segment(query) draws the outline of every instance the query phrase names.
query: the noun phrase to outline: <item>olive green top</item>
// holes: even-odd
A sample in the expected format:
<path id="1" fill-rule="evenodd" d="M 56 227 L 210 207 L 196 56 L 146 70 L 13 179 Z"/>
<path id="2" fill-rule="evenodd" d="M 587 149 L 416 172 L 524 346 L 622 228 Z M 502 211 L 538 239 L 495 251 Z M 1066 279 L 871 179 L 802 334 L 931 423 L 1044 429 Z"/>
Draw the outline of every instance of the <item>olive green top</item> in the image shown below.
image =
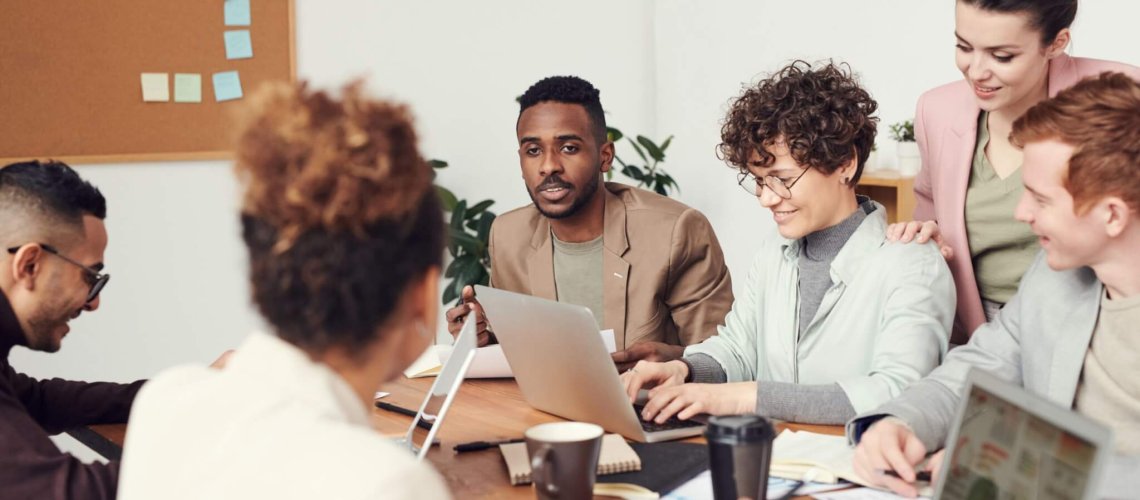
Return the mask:
<path id="1" fill-rule="evenodd" d="M 603 287 L 603 235 L 587 242 L 577 243 L 563 242 L 552 234 L 553 242 L 553 255 L 556 295 L 558 301 L 587 307 L 592 313 L 599 327 L 603 324 L 604 314 Z"/>
<path id="2" fill-rule="evenodd" d="M 979 119 L 975 152 L 966 196 L 965 218 L 968 241 L 980 294 L 983 299 L 1001 303 L 1007 302 L 1015 293 L 1021 278 L 1032 262 L 1039 249 L 1038 241 L 1028 225 L 1015 219 L 1014 212 L 1023 191 L 1020 167 L 1007 177 L 1003 179 L 998 176 L 984 153 L 990 137 L 987 122 L 988 112 L 981 112 Z"/>

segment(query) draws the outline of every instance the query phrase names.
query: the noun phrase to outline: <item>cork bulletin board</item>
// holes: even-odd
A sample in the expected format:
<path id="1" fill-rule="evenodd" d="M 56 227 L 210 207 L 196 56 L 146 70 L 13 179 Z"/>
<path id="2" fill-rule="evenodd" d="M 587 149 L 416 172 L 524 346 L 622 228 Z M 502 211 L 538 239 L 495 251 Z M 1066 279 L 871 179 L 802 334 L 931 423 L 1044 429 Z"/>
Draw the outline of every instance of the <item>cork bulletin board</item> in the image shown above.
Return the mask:
<path id="1" fill-rule="evenodd" d="M 237 0 L 249 4 L 247 26 L 227 26 L 229 0 L 10 0 L 0 6 L 0 164 L 27 158 L 54 158 L 75 163 L 228 158 L 231 154 L 234 118 L 243 101 L 263 83 L 272 80 L 296 81 L 293 0 Z M 142 73 L 165 73 L 169 75 L 169 101 L 143 102 Z M 217 102 L 213 74 L 237 71 L 244 97 Z M 252 57 L 228 59 L 224 32 L 247 29 Z M 175 74 L 200 74 L 199 102 L 191 102 L 190 86 L 174 88 Z"/>

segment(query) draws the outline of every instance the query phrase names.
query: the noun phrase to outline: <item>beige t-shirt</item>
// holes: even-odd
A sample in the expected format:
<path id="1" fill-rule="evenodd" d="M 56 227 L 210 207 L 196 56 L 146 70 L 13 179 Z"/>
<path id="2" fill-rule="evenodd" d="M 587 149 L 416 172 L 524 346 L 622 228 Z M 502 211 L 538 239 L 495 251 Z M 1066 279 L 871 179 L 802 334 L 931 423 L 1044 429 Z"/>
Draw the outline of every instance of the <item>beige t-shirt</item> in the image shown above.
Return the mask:
<path id="1" fill-rule="evenodd" d="M 965 218 L 968 241 L 980 295 L 984 299 L 1004 304 L 1013 296 L 1023 275 L 1035 257 L 1039 249 L 1037 239 L 1028 225 L 1014 219 L 1014 211 L 1023 191 L 1020 168 L 1004 179 L 999 177 L 986 157 L 985 150 L 990 138 L 987 122 L 987 113 L 983 112 L 979 118 L 976 148 L 967 191 L 965 207 Z"/>
<path id="2" fill-rule="evenodd" d="M 592 313 L 599 327 L 603 324 L 604 314 L 603 285 L 602 277 L 603 271 L 603 235 L 587 242 L 577 243 L 564 242 L 555 237 L 552 232 L 554 271 L 557 301 L 588 307 Z"/>
<path id="3" fill-rule="evenodd" d="M 1102 298 L 1099 317 L 1083 367 L 1081 381 L 1076 397 L 1075 408 L 1078 412 L 1105 424 L 1113 429 L 1116 448 L 1118 452 L 1128 455 L 1140 454 L 1140 295 L 1110 300 L 1105 294 Z"/>

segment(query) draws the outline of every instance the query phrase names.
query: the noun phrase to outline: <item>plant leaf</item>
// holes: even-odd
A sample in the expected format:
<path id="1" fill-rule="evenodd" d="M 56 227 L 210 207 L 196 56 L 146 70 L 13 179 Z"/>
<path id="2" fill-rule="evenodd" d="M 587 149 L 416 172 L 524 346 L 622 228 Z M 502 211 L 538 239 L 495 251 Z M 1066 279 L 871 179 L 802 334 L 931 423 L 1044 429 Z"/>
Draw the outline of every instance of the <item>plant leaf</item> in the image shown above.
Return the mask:
<path id="1" fill-rule="evenodd" d="M 668 193 L 660 182 L 656 182 L 654 186 L 654 191 L 664 196 L 668 196 Z"/>
<path id="2" fill-rule="evenodd" d="M 643 150 L 633 139 L 627 138 L 627 141 L 633 146 L 636 153 L 642 158 L 643 162 L 648 163 L 649 161 L 647 156 Z"/>
<path id="3" fill-rule="evenodd" d="M 486 247 L 492 225 L 496 217 L 495 213 L 488 212 L 484 212 L 480 218 L 476 230 L 476 238 L 483 243 L 485 247 Z"/>
<path id="4" fill-rule="evenodd" d="M 669 146 L 673 138 L 672 134 L 660 145 L 660 149 L 663 154 L 665 151 Z"/>
<path id="5" fill-rule="evenodd" d="M 618 141 L 624 137 L 623 133 L 619 129 L 612 127 L 607 127 L 607 137 L 609 141 L 614 142 Z"/>
<path id="6" fill-rule="evenodd" d="M 428 160 L 429 165 L 434 169 L 440 169 L 448 167 L 448 162 L 442 160 L 436 159 Z"/>
<path id="7" fill-rule="evenodd" d="M 644 174 L 641 169 L 636 166 L 627 166 L 622 170 L 622 174 L 639 181 L 644 178 Z"/>
<path id="8" fill-rule="evenodd" d="M 447 278 L 454 278 L 460 270 L 471 263 L 477 263 L 478 259 L 473 255 L 466 254 L 454 259 L 447 268 L 444 275 Z"/>
<path id="9" fill-rule="evenodd" d="M 447 212 L 453 211 L 457 203 L 457 197 L 448 189 L 438 185 L 435 185 L 436 191 L 441 201 L 442 208 Z"/>
<path id="10" fill-rule="evenodd" d="M 459 200 L 458 202 L 451 212 L 452 214 L 450 224 L 452 228 L 462 232 L 462 225 L 466 217 L 467 205 L 467 200 Z"/>
<path id="11" fill-rule="evenodd" d="M 477 203 L 471 207 L 467 211 L 466 218 L 473 219 L 489 207 L 494 204 L 494 200 L 487 199 Z"/>
<path id="12" fill-rule="evenodd" d="M 450 233 L 452 239 L 460 248 L 464 250 L 466 254 L 472 254 L 476 256 L 482 255 L 486 247 L 484 243 L 462 229 L 452 229 Z"/>
<path id="13" fill-rule="evenodd" d="M 664 160 L 664 155 L 661 149 L 647 137 L 639 135 L 637 138 L 637 142 L 641 144 L 652 158 L 656 161 L 659 162 Z"/>
<path id="14" fill-rule="evenodd" d="M 442 304 L 448 304 L 456 300 L 458 296 L 455 291 L 455 286 L 456 280 L 452 278 L 446 286 L 442 298 Z"/>

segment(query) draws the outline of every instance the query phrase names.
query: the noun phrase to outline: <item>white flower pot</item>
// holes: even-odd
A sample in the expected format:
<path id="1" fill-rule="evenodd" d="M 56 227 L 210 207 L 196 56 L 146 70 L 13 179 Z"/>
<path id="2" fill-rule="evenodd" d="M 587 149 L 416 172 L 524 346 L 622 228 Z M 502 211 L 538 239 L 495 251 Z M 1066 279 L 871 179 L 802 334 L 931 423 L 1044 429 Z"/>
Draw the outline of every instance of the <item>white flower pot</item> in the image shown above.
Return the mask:
<path id="1" fill-rule="evenodd" d="M 917 174 L 921 167 L 921 160 L 917 143 L 913 142 L 899 142 L 897 145 L 898 169 L 900 174 L 906 176 L 913 176 Z"/>

